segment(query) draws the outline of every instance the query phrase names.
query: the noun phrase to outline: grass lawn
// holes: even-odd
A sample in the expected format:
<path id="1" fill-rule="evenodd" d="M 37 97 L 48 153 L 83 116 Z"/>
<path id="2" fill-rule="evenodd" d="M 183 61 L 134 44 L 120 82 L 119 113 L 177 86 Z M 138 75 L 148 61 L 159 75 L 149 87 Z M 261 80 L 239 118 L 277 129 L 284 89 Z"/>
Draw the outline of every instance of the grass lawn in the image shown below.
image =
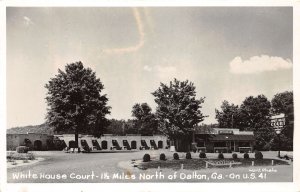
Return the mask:
<path id="1" fill-rule="evenodd" d="M 245 159 L 237 159 L 228 158 L 224 159 L 187 159 L 173 160 L 175 159 L 163 161 L 161 160 L 153 160 L 149 162 L 141 162 L 137 167 L 141 169 L 150 169 L 152 168 L 157 170 L 158 166 L 162 169 L 164 168 L 176 170 L 181 169 L 181 164 L 183 164 L 184 169 L 193 170 L 205 169 L 206 167 L 206 161 L 207 161 L 213 164 L 218 163 L 222 163 L 222 161 L 226 163 L 226 165 L 222 165 L 214 166 L 210 164 L 209 164 L 208 168 L 228 168 L 229 166 L 229 162 L 239 162 L 242 164 L 233 164 L 232 167 L 245 167 L 252 166 L 252 161 L 254 161 L 254 166 L 271 166 L 272 160 L 274 160 L 274 165 L 288 165 L 289 163 L 285 161 L 274 159 L 267 159 L 257 160 L 253 158 Z"/>

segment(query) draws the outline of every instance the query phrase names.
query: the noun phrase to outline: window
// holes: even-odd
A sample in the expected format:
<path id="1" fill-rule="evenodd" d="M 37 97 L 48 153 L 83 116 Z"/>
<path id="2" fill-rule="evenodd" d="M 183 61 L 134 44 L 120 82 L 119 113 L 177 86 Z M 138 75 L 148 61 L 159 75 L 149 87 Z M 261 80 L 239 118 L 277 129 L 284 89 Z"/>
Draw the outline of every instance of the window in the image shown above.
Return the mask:
<path id="1" fill-rule="evenodd" d="M 197 147 L 205 147 L 205 142 L 203 141 L 198 141 L 197 143 Z"/>
<path id="2" fill-rule="evenodd" d="M 225 141 L 223 142 L 216 142 L 214 143 L 214 147 L 226 147 L 226 142 Z"/>
<path id="3" fill-rule="evenodd" d="M 250 143 L 248 142 L 239 142 L 239 147 L 250 147 Z"/>

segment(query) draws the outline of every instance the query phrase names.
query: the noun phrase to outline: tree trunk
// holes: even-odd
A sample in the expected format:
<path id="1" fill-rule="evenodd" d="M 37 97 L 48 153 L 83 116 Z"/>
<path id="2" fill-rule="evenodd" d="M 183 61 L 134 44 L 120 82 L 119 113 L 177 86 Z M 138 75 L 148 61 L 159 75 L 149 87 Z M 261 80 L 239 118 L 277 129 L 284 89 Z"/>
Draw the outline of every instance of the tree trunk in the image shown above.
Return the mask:
<path id="1" fill-rule="evenodd" d="M 176 141 L 176 150 L 180 152 L 189 152 L 191 148 L 192 139 L 192 135 L 188 135 L 186 136 L 182 136 L 177 138 Z"/>
<path id="2" fill-rule="evenodd" d="M 179 142 L 177 138 L 175 141 L 176 144 L 175 147 L 176 145 L 175 150 L 178 151 L 179 149 Z"/>
<path id="3" fill-rule="evenodd" d="M 75 146 L 77 149 L 79 145 L 78 144 L 78 131 L 76 129 L 75 134 Z"/>

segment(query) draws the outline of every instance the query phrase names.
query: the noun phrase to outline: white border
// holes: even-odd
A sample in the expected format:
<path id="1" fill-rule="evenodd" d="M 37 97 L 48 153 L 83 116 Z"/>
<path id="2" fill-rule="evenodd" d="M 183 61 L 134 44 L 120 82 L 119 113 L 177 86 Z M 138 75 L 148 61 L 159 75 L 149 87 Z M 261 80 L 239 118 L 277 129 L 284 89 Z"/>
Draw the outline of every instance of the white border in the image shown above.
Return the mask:
<path id="1" fill-rule="evenodd" d="M 219 191 L 244 191 L 242 192 L 264 191 L 277 192 L 300 191 L 300 175 L 298 170 L 300 170 L 299 162 L 300 156 L 299 145 L 300 131 L 296 128 L 300 126 L 299 120 L 300 108 L 300 76 L 299 56 L 300 50 L 299 46 L 300 38 L 299 34 L 300 26 L 300 1 L 272 0 L 241 1 L 226 1 L 228 0 L 218 1 L 176 0 L 171 2 L 168 0 L 138 0 L 128 0 L 118 1 L 112 0 L 108 1 L 84 0 L 20 0 L 12 0 L 0 1 L 0 29 L 1 33 L 0 40 L 0 112 L 1 141 L 0 150 L 1 158 L 0 162 L 1 164 L 0 168 L 1 174 L 0 179 L 0 191 L 28 191 L 32 192 L 37 191 L 70 191 L 74 192 L 81 191 L 93 191 L 97 190 L 106 191 L 138 191 L 142 192 L 155 191 Z M 294 144 L 294 183 L 175 183 L 151 184 L 147 183 L 121 184 L 108 183 L 104 184 L 16 184 L 6 184 L 6 165 L 6 160 L 5 156 L 6 152 L 6 91 L 6 40 L 6 7 L 63 7 L 67 6 L 72 7 L 89 7 L 93 6 L 100 7 L 127 7 L 136 6 L 134 7 L 149 6 L 155 7 L 162 6 L 172 7 L 201 6 L 264 6 L 268 7 L 277 6 L 293 6 L 294 15 L 293 58 L 294 79 L 293 84 L 295 103 L 294 102 L 295 115 Z"/>

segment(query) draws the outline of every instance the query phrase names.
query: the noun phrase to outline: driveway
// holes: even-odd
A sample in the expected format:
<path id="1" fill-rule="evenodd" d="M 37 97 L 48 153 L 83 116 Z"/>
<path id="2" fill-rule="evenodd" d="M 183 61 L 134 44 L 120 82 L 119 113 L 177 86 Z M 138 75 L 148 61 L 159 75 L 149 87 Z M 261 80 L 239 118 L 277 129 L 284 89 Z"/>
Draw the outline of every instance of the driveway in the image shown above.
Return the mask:
<path id="1" fill-rule="evenodd" d="M 167 151 L 148 150 L 150 151 L 141 151 L 125 153 L 66 153 L 59 151 L 55 151 L 35 152 L 37 156 L 46 159 L 35 164 L 10 168 L 7 171 L 7 177 L 8 183 L 97 183 L 120 182 L 279 182 L 292 182 L 293 166 L 291 165 L 274 166 L 260 167 L 255 167 L 254 171 L 252 167 L 244 168 L 218 169 L 208 169 L 196 171 L 184 170 L 175 171 L 166 169 L 162 170 L 151 169 L 147 170 L 142 170 L 134 168 L 129 164 L 131 160 L 141 159 L 145 153 L 149 153 L 152 158 L 158 157 L 161 152 L 164 152 L 168 158 L 172 158 L 172 153 Z M 270 157 L 277 154 L 268 152 L 265 157 Z M 217 156 L 217 154 L 207 154 L 208 157 L 212 157 Z M 193 158 L 198 158 L 199 153 L 193 154 Z M 127 167 L 119 166 L 121 163 L 129 165 Z M 170 179 L 172 174 L 174 176 L 176 171 L 176 178 Z M 250 178 L 251 173 L 255 175 L 255 179 Z M 231 154 L 225 154 L 225 158 L 231 156 Z M 235 177 L 244 177 L 241 180 Z M 184 154 L 180 154 L 180 157 L 183 158 Z M 249 178 L 243 176 L 248 174 Z M 261 174 L 262 178 L 257 177 Z M 214 177 L 219 176 L 219 179 Z"/>

